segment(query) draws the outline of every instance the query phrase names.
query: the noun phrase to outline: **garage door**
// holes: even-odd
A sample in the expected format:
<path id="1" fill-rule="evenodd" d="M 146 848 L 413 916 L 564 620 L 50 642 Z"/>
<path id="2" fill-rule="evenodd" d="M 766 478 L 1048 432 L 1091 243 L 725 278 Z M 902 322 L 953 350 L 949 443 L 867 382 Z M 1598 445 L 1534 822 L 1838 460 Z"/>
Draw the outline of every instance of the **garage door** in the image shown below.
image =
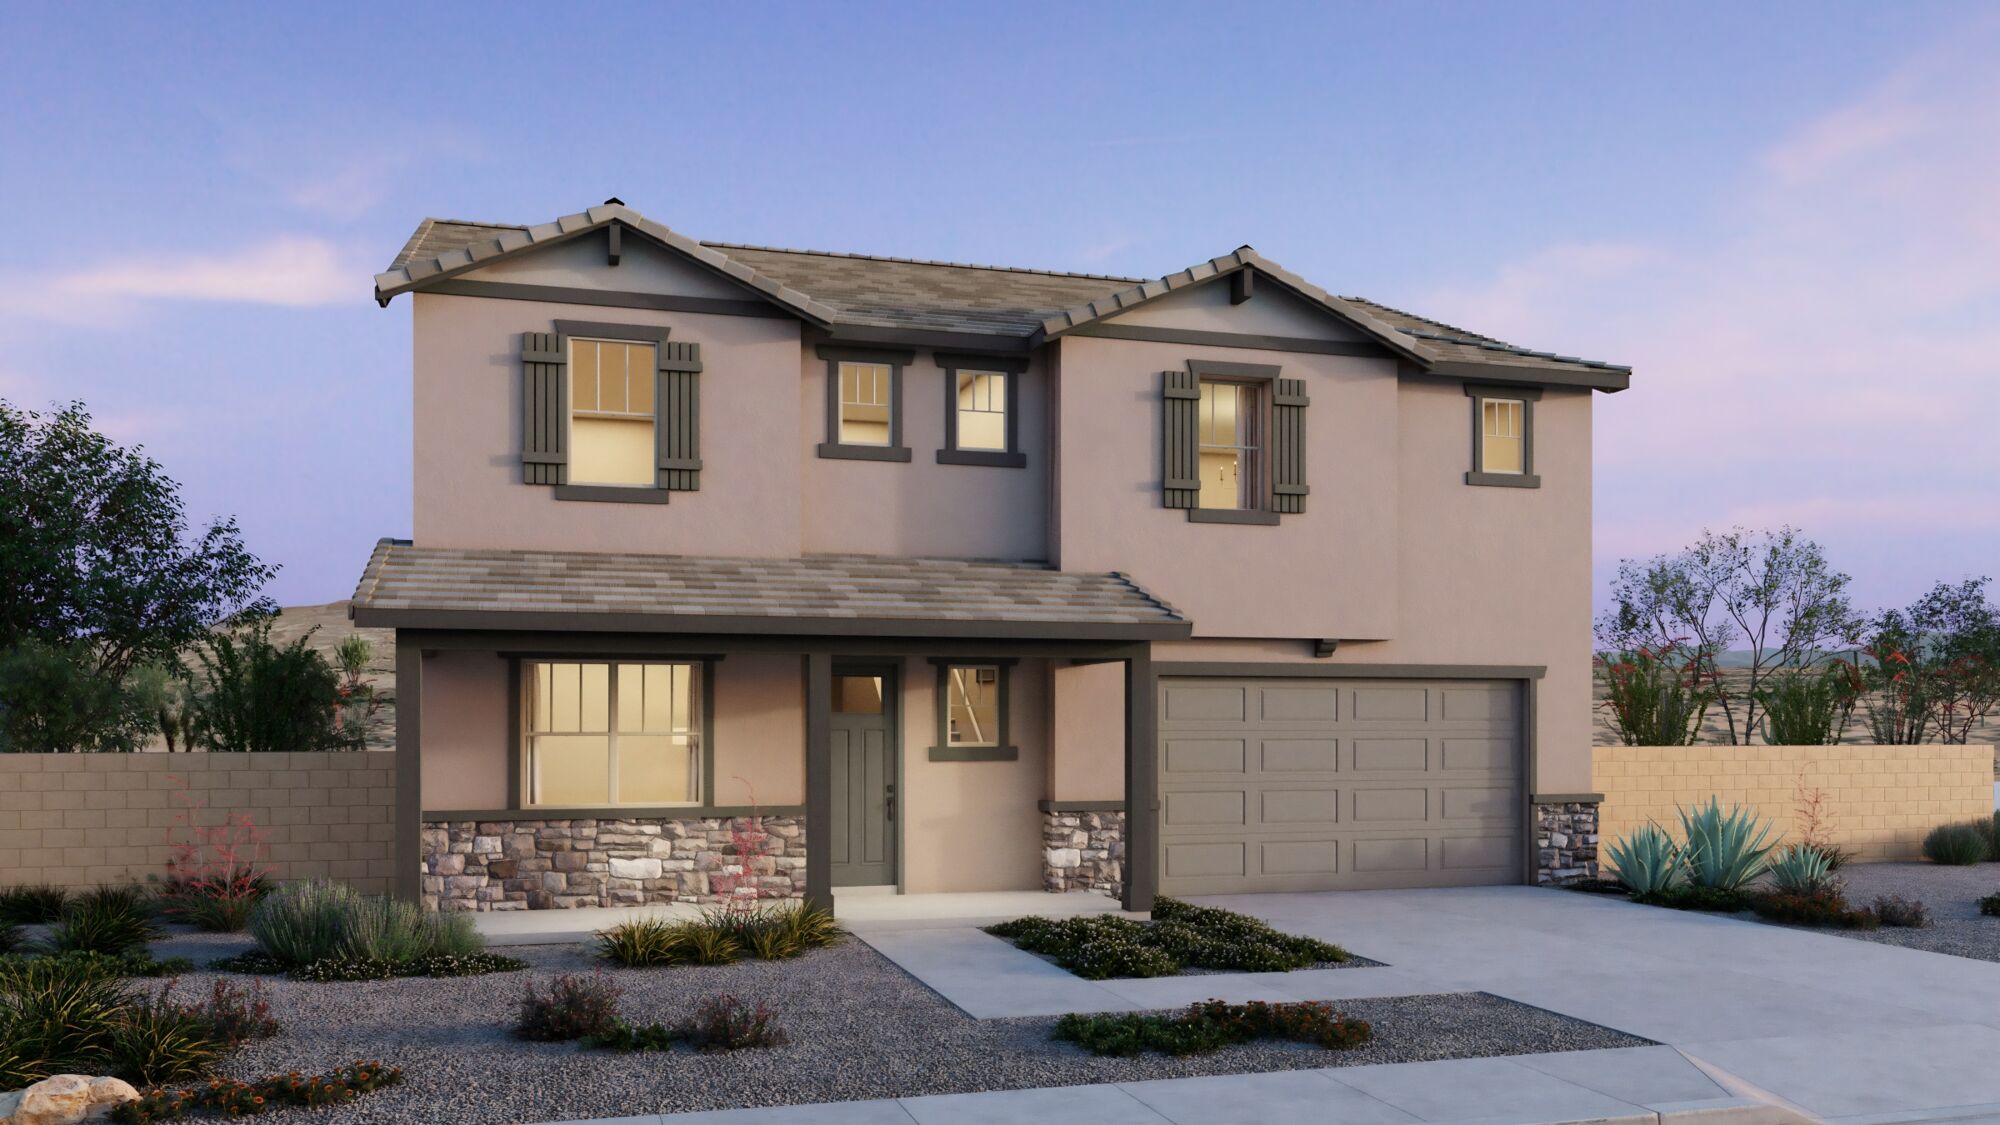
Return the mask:
<path id="1" fill-rule="evenodd" d="M 1173 678 L 1160 680 L 1160 892 L 1172 895 L 1519 883 L 1524 853 L 1520 692 L 1510 682 Z"/>

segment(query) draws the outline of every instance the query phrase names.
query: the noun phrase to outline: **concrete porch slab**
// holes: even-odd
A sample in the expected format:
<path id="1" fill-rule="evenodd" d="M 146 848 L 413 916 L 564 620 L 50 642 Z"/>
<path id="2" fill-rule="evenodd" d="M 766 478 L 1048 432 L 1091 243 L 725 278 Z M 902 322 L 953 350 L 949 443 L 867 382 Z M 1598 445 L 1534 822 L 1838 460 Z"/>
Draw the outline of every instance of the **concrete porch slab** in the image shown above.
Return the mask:
<path id="1" fill-rule="evenodd" d="M 983 926 L 1032 915 L 1060 918 L 1091 914 L 1113 914 L 1142 919 L 1148 915 L 1125 912 L 1116 898 L 1091 892 L 1051 893 L 1039 891 L 897 894 L 887 888 L 835 888 L 835 915 L 841 924 L 855 932 Z"/>

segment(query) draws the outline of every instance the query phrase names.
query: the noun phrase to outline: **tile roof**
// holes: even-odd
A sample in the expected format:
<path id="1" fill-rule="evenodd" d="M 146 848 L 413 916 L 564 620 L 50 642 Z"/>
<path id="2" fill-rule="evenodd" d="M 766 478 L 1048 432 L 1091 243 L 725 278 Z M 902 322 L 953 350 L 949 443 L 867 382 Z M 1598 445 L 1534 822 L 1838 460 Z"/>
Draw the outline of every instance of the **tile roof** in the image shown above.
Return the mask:
<path id="1" fill-rule="evenodd" d="M 360 624 L 419 626 L 446 620 L 436 615 L 480 615 L 480 624 L 504 627 L 510 615 L 535 628 L 534 615 L 544 615 L 547 626 L 590 629 L 594 617 L 605 627 L 636 631 L 951 634 L 973 627 L 1008 636 L 1051 635 L 1100 639 L 1186 636 L 1189 624 L 1178 612 L 1118 573 L 1063 573 L 1040 564 L 830 555 L 777 559 L 423 547 L 385 539 L 376 546 L 352 601 Z"/>
<path id="2" fill-rule="evenodd" d="M 472 268 L 489 257 L 617 219 L 702 255 L 702 260 L 823 324 L 980 334 L 1037 340 L 1056 336 L 1183 288 L 1244 268 L 1255 268 L 1362 329 L 1421 368 L 1463 375 L 1478 367 L 1497 377 L 1567 376 L 1580 383 L 1615 390 L 1629 384 L 1629 367 L 1526 348 L 1359 298 L 1333 295 L 1247 247 L 1157 279 L 1149 279 L 698 241 L 668 230 L 621 205 L 607 205 L 539 227 L 425 218 L 377 283 L 380 301 L 434 278 Z"/>

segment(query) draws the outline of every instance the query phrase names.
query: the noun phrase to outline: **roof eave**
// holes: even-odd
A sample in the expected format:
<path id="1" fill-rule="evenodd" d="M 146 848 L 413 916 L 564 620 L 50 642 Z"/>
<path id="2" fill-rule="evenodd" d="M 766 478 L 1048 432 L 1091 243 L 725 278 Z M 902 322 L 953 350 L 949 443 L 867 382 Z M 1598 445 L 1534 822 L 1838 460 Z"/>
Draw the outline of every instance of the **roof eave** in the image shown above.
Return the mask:
<path id="1" fill-rule="evenodd" d="M 443 630 L 506 630 L 517 631 L 767 636 L 1030 640 L 1119 642 L 1187 639 L 1192 633 L 1190 621 L 1132 622 L 1039 621 L 636 613 L 431 609 L 355 605 L 350 609 L 356 627 Z"/>

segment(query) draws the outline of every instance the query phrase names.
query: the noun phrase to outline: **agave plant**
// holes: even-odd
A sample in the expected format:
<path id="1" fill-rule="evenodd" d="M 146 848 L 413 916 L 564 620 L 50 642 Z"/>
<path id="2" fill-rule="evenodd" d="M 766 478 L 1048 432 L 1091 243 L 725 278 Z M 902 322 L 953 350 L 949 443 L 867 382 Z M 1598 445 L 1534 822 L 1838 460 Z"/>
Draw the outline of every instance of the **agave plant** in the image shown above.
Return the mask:
<path id="1" fill-rule="evenodd" d="M 1636 895 L 1648 895 L 1671 889 L 1686 880 L 1685 859 L 1680 850 L 1663 830 L 1650 823 L 1610 844 L 1608 851 L 1619 878 Z"/>
<path id="2" fill-rule="evenodd" d="M 1685 857 L 1691 882 L 1698 886 L 1730 891 L 1739 890 L 1767 870 L 1775 843 L 1771 838 L 1771 824 L 1759 820 L 1754 811 L 1733 804 L 1725 814 L 1713 796 L 1707 804 L 1692 811 L 1679 810 L 1687 843 Z"/>
<path id="3" fill-rule="evenodd" d="M 1834 889 L 1837 881 L 1833 873 L 1831 857 L 1822 849 L 1804 844 L 1796 844 L 1780 850 L 1769 866 L 1772 883 L 1780 892 L 1806 896 L 1818 896 Z"/>

